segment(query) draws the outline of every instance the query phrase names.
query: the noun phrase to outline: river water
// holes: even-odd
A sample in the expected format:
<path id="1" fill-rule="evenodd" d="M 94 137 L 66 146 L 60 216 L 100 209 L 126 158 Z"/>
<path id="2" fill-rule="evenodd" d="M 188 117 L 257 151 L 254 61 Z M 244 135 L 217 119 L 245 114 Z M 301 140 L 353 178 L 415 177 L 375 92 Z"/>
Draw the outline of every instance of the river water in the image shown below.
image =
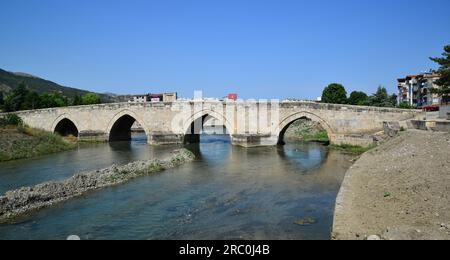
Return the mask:
<path id="1" fill-rule="evenodd" d="M 149 176 L 141 177 L 122 185 L 93 192 L 80 197 L 26 216 L 12 224 L 0 225 L 0 239 L 65 239 L 74 233 L 84 239 L 330 239 L 333 210 L 336 196 L 346 171 L 351 165 L 351 157 L 322 145 L 311 143 L 290 143 L 284 146 L 247 149 L 232 146 L 227 136 L 204 135 L 200 144 L 186 146 L 197 155 L 197 159 L 192 163 Z M 0 194 L 10 190 L 51 180 L 62 180 L 79 172 L 103 168 L 115 163 L 124 164 L 131 161 L 165 156 L 178 146 L 148 146 L 144 136 L 138 135 L 132 141 L 107 144 L 83 145 L 76 150 L 27 160 L 0 163 Z M 305 218 L 315 219 L 315 224 L 304 226 L 294 223 Z"/>

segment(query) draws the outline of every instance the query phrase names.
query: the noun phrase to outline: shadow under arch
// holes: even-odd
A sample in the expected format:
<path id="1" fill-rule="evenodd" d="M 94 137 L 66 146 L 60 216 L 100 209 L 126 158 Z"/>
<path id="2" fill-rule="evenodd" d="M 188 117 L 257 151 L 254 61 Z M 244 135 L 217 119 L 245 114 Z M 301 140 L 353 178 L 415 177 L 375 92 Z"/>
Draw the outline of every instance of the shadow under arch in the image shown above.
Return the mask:
<path id="1" fill-rule="evenodd" d="M 304 111 L 302 112 L 296 113 L 287 117 L 283 120 L 281 122 L 279 126 L 278 127 L 277 131 L 279 131 L 278 138 L 278 144 L 280 145 L 284 145 L 285 143 L 284 137 L 287 130 L 293 123 L 301 119 L 307 119 L 317 123 L 326 131 L 330 140 L 330 142 L 334 135 L 334 131 L 333 130 L 327 122 L 320 117 L 314 114 L 309 112 Z"/>
<path id="2" fill-rule="evenodd" d="M 137 122 L 144 131 L 147 137 L 148 131 L 138 118 L 133 112 L 125 110 L 127 111 L 122 111 L 115 116 L 111 121 L 107 131 L 109 134 L 108 140 L 111 142 L 122 141 L 130 141 L 132 138 L 132 126 Z"/>
<path id="3" fill-rule="evenodd" d="M 58 121 L 54 127 L 53 131 L 54 133 L 64 137 L 67 136 L 71 136 L 78 137 L 79 135 L 79 131 L 75 123 L 71 120 L 66 117 L 64 117 Z"/>
<path id="4" fill-rule="evenodd" d="M 200 136 L 204 131 L 204 124 L 210 120 L 216 120 L 220 123 L 214 127 L 214 134 L 224 135 L 228 135 L 231 142 L 230 124 L 227 122 L 226 118 L 218 114 L 211 111 L 202 111 L 194 115 L 187 121 L 188 125 L 185 125 L 184 130 L 185 128 L 184 143 L 187 144 L 193 144 L 200 143 Z"/>

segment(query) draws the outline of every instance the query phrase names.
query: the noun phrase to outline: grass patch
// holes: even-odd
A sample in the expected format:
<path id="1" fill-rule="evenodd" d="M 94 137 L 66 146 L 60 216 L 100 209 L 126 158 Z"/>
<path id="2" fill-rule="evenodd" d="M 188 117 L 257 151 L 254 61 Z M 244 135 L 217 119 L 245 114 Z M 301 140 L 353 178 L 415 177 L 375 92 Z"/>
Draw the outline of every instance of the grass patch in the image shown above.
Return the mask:
<path id="1" fill-rule="evenodd" d="M 9 125 L 0 127 L 0 161 L 7 161 L 19 159 L 30 158 L 43 155 L 55 153 L 72 149 L 76 147 L 75 143 L 68 142 L 61 137 L 52 133 L 20 125 L 18 126 L 13 126 Z"/>
<path id="2" fill-rule="evenodd" d="M 0 118 L 0 127 L 15 126 L 23 125 L 21 124 L 23 123 L 21 118 L 15 114 L 7 114 L 1 117 Z"/>
<path id="3" fill-rule="evenodd" d="M 155 161 L 151 163 L 148 167 L 148 171 L 151 172 L 159 172 L 165 170 L 164 166 L 163 166 L 159 160 L 155 160 Z"/>
<path id="4" fill-rule="evenodd" d="M 327 132 L 319 124 L 306 119 L 300 119 L 291 124 L 286 131 L 284 136 L 287 140 L 291 140 L 311 142 L 325 142 L 323 143 L 329 142 L 329 138 Z"/>
<path id="5" fill-rule="evenodd" d="M 309 142 L 314 142 L 312 141 L 319 142 L 329 142 L 329 138 L 327 132 L 325 131 L 321 131 L 314 134 L 312 134 L 306 133 L 302 135 L 304 141 Z"/>
<path id="6" fill-rule="evenodd" d="M 343 144 L 345 145 L 330 145 L 331 148 L 343 151 L 343 152 L 356 155 L 360 155 L 374 148 L 375 146 L 376 145 L 371 145 L 367 147 L 357 146 L 349 145 Z"/>

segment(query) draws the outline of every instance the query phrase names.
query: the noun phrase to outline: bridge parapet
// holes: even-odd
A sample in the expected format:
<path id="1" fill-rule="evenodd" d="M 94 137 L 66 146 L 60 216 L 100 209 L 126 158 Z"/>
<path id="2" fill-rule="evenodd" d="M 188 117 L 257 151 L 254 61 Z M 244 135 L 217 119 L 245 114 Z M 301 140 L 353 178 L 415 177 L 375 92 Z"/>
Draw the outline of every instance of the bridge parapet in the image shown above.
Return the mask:
<path id="1" fill-rule="evenodd" d="M 25 123 L 33 127 L 53 132 L 57 129 L 62 129 L 61 121 L 72 122 L 76 128 L 78 137 L 83 140 L 109 141 L 129 138 L 131 126 L 136 120 L 147 135 L 150 144 L 159 144 L 182 143 L 186 141 L 196 142 L 203 124 L 210 117 L 215 118 L 226 127 L 234 145 L 248 146 L 275 145 L 283 139 L 284 131 L 295 121 L 301 118 L 308 118 L 321 124 L 323 128 L 327 131 L 332 143 L 341 144 L 345 143 L 366 145 L 370 139 L 370 135 L 383 129 L 383 121 L 402 121 L 412 119 L 421 119 L 424 115 L 422 111 L 400 109 L 328 104 L 314 102 L 296 101 L 280 102 L 273 100 L 268 102 L 254 101 L 223 102 L 219 101 L 187 101 L 148 103 L 116 103 L 82 106 L 55 108 L 16 112 Z"/>

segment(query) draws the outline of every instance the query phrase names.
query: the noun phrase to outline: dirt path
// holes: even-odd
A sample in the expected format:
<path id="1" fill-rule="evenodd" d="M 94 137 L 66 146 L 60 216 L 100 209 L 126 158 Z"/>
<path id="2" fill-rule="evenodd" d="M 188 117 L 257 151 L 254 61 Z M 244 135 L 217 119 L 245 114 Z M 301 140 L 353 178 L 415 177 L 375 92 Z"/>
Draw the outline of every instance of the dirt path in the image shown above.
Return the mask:
<path id="1" fill-rule="evenodd" d="M 336 239 L 366 239 L 370 236 L 375 235 L 382 239 L 450 239 L 450 133 L 437 133 L 414 130 L 409 130 L 392 139 L 375 149 L 363 155 L 348 171 L 341 189 L 337 198 L 332 237 Z"/>

